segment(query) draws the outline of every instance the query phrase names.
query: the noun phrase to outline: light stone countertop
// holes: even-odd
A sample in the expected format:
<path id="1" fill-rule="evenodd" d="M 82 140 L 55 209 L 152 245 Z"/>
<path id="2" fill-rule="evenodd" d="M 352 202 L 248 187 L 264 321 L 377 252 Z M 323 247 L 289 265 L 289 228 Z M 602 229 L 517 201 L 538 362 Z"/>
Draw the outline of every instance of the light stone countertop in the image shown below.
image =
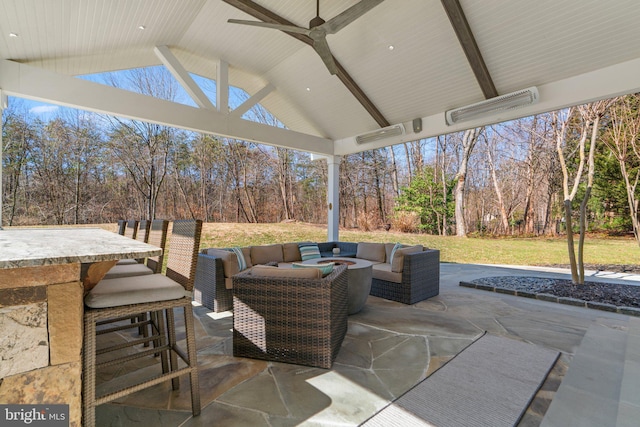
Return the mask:
<path id="1" fill-rule="evenodd" d="M 41 266 L 58 264 L 79 263 L 90 263 L 100 261 L 134 258 L 143 258 L 161 254 L 161 248 L 131 239 L 100 228 L 70 228 L 44 228 L 10 229 L 0 230 L 0 269 Z"/>

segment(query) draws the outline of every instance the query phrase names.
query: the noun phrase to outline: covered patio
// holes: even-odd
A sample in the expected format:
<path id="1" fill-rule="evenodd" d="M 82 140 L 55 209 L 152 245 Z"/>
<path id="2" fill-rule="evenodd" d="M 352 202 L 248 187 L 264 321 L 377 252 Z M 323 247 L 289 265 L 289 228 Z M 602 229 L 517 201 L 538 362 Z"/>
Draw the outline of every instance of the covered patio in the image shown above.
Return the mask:
<path id="1" fill-rule="evenodd" d="M 639 3 L 633 0 L 599 1 L 363 0 L 306 2 L 282 0 L 86 0 L 0 0 L 0 112 L 11 96 L 222 136 L 309 152 L 329 165 L 327 241 L 338 241 L 339 171 L 341 156 L 472 128 L 602 99 L 640 91 Z M 126 425 L 358 425 L 442 365 L 485 331 L 561 351 L 562 355 L 520 425 L 567 426 L 633 425 L 640 415 L 632 392 L 640 377 L 637 364 L 639 325 L 633 317 L 458 287 L 458 282 L 492 274 L 513 274 L 513 270 L 487 271 L 487 267 L 442 264 L 441 295 L 409 307 L 370 296 L 365 310 L 349 318 L 349 332 L 332 371 L 231 357 L 231 317 L 217 316 L 202 307 L 196 309 L 203 413 L 192 418 L 186 392 L 168 393 L 163 384 L 99 409 L 98 423 L 117 420 Z M 83 80 L 76 76 L 157 65 L 165 66 L 193 99 L 195 108 Z M 326 21 L 343 16 L 326 38 L 299 31 L 261 28 L 228 20 L 259 21 L 278 26 L 306 27 L 317 13 Z M 243 119 L 243 115 L 259 102 L 285 125 L 284 129 Z M 193 74 L 216 80 L 216 98 L 210 100 L 196 83 Z M 229 86 L 244 89 L 251 97 L 233 110 L 229 107 Z M 589 364 L 571 364 L 578 357 Z M 102 386 L 110 387 L 107 372 Z"/>
<path id="2" fill-rule="evenodd" d="M 518 426 L 634 426 L 640 414 L 638 396 L 632 392 L 640 376 L 636 362 L 640 321 L 635 317 L 461 287 L 458 282 L 487 276 L 532 275 L 547 277 L 569 277 L 568 272 L 558 269 L 529 270 L 525 267 L 443 264 L 441 271 L 441 295 L 410 306 L 370 296 L 363 311 L 349 317 L 349 329 L 341 350 L 331 370 L 232 357 L 231 313 L 214 313 L 204 307 L 195 308 L 203 412 L 198 418 L 191 415 L 186 380 L 179 394 L 170 394 L 170 384 L 164 384 L 97 409 L 97 425 L 116 424 L 126 426 L 155 424 L 191 426 L 202 425 L 257 426 L 296 425 L 316 426 L 333 425 L 354 426 L 359 425 L 450 360 L 485 332 L 559 351 L 561 355 L 520 421 Z M 627 275 L 625 279 L 599 278 L 594 275 L 588 280 L 638 284 L 639 276 Z M 104 372 L 102 388 L 109 388 L 109 372 Z M 124 335 L 119 339 L 132 339 L 136 337 Z"/>

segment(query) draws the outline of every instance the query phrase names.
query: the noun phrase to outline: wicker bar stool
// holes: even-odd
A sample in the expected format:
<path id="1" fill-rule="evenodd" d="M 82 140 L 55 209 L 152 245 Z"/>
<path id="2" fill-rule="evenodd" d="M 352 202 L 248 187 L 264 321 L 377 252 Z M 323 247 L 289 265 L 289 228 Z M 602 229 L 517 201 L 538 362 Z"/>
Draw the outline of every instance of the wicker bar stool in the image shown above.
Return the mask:
<path id="1" fill-rule="evenodd" d="M 138 220 L 128 220 L 125 228 L 124 235 L 126 237 L 133 238 L 131 239 L 136 239 L 138 230 L 139 222 Z"/>
<path id="2" fill-rule="evenodd" d="M 152 221 L 141 221 L 137 239 L 161 248 L 163 250 L 162 255 L 157 256 L 147 260 L 146 265 L 144 264 L 144 260 L 129 262 L 123 262 L 128 260 L 121 260 L 107 272 L 103 279 L 107 279 L 160 273 L 164 262 L 168 225 L 168 220 L 156 220 Z M 144 240 L 139 239 L 141 235 L 144 235 Z"/>
<path id="3" fill-rule="evenodd" d="M 95 426 L 95 407 L 171 379 L 173 389 L 177 390 L 179 386 L 178 376 L 190 374 L 192 412 L 194 416 L 200 415 L 200 403 L 192 301 L 192 293 L 202 226 L 202 220 L 190 221 L 174 221 L 170 244 L 170 251 L 167 261 L 166 274 L 159 274 L 102 280 L 85 296 L 83 359 L 83 426 L 90 427 Z M 102 396 L 96 396 L 96 369 L 105 366 L 118 365 L 142 357 L 152 357 L 159 352 L 161 373 L 145 381 L 125 386 Z M 144 313 L 152 313 L 152 335 L 101 350 L 96 350 L 96 323 L 102 320 L 135 316 Z M 158 344 L 153 348 L 99 362 L 97 356 L 110 351 L 121 349 L 151 341 Z M 183 308 L 187 352 L 177 346 L 176 340 L 174 312 L 176 308 Z M 139 327 L 135 324 L 126 324 L 113 330 Z M 186 366 L 178 367 L 178 356 Z"/>
<path id="4" fill-rule="evenodd" d="M 169 220 L 155 220 L 153 221 L 141 221 L 138 234 L 136 239 L 156 246 L 162 248 L 162 254 L 151 258 L 147 260 L 147 265 L 131 260 L 122 260 L 119 262 L 106 273 L 102 280 L 161 273 L 165 258 L 168 227 Z M 146 313 L 145 315 L 131 317 L 131 323 L 138 322 L 140 326 L 138 334 L 148 337 L 147 326 L 150 323 Z M 97 323 L 98 326 L 123 320 L 121 318 L 103 320 Z M 134 261 L 131 263 L 125 263 L 122 261 Z M 147 342 L 144 346 L 148 346 Z"/>
<path id="5" fill-rule="evenodd" d="M 117 221 L 118 233 L 120 235 L 124 235 L 127 222 L 127 221 L 122 219 Z"/>
<path id="6" fill-rule="evenodd" d="M 146 240 L 143 240 L 148 236 L 149 225 L 147 221 L 130 220 L 126 221 L 126 225 L 123 236 L 131 238 L 135 240 L 141 241 L 146 243 Z M 117 265 L 126 265 L 139 263 L 141 261 L 134 259 L 123 259 L 118 261 Z M 142 227 L 142 232 L 139 232 L 139 227 Z"/>

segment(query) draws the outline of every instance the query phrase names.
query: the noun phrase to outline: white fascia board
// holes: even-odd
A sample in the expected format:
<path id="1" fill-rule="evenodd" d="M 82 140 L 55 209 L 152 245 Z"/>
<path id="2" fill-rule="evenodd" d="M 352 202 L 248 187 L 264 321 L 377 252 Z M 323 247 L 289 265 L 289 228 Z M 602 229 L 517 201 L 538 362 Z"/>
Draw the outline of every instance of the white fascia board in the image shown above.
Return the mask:
<path id="1" fill-rule="evenodd" d="M 632 93 L 640 92 L 640 58 L 629 61 L 543 85 L 529 84 L 537 86 L 539 93 L 539 100 L 536 104 L 512 110 L 506 110 L 495 115 L 450 126 L 445 125 L 445 111 L 422 118 L 423 130 L 419 133 L 414 133 L 412 129 L 412 122 L 403 123 L 407 132 L 403 135 L 360 145 L 356 144 L 355 136 L 334 141 L 334 155 L 345 155 L 388 146 L 437 136 L 516 119 L 557 110 L 573 106 Z M 462 106 L 451 106 L 454 108 Z"/>
<path id="2" fill-rule="evenodd" d="M 90 111 L 184 129 L 297 150 L 321 154 L 333 154 L 332 141 L 328 139 L 245 120 L 212 110 L 197 108 L 152 97 L 52 72 L 35 67 L 7 60 L 0 60 L 0 88 L 8 95 Z"/>

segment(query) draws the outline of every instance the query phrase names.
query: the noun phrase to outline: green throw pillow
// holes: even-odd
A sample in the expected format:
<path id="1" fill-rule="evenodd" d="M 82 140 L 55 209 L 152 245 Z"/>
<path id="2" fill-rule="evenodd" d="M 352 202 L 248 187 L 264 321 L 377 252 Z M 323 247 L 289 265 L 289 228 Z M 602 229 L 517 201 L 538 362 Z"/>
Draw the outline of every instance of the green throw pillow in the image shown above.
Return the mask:
<path id="1" fill-rule="evenodd" d="M 316 268 L 321 270 L 323 278 L 329 274 L 333 271 L 334 264 L 335 263 L 331 262 L 330 263 L 320 264 L 309 264 L 293 263 L 292 266 L 294 269 L 299 268 Z"/>
<path id="2" fill-rule="evenodd" d="M 299 243 L 299 248 L 301 256 L 301 261 L 305 261 L 310 259 L 321 258 L 319 247 L 316 243 Z"/>

